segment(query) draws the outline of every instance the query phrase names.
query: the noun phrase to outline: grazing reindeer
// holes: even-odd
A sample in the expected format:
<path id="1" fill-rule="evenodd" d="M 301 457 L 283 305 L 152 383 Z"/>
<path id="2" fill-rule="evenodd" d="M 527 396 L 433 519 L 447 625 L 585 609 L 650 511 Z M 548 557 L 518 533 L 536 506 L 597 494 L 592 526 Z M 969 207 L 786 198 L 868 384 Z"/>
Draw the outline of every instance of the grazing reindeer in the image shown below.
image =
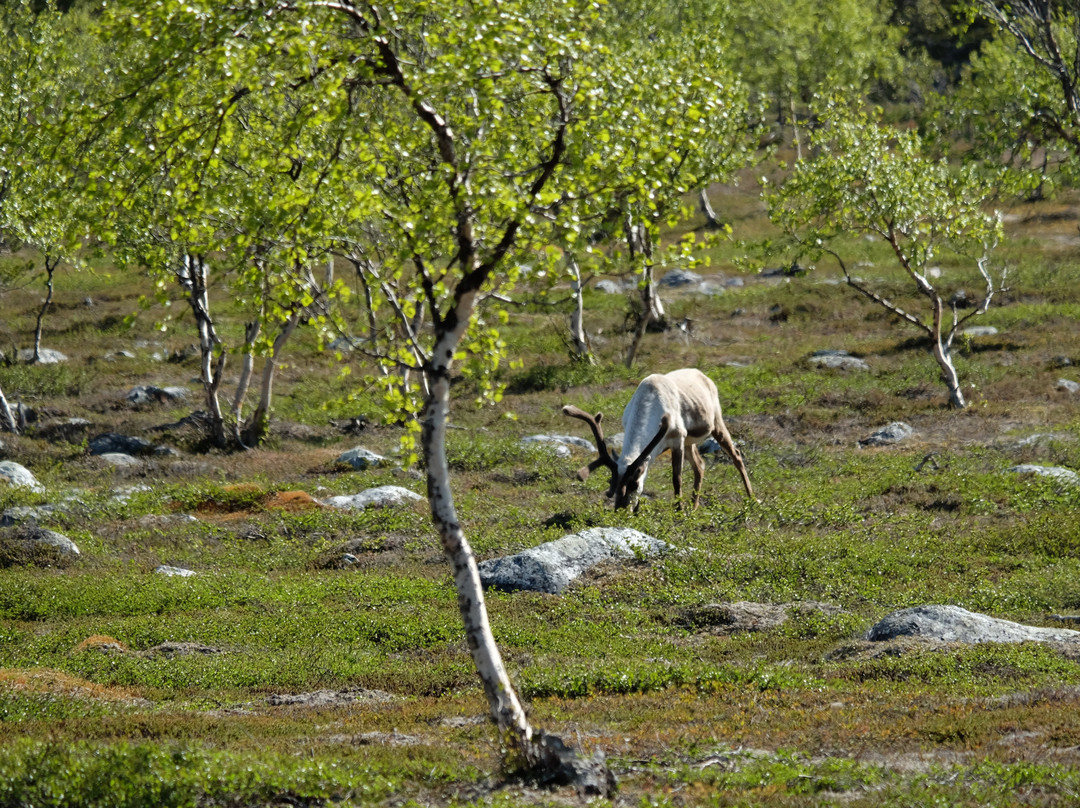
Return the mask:
<path id="1" fill-rule="evenodd" d="M 650 460 L 669 449 L 672 453 L 673 486 L 676 499 L 681 498 L 681 483 L 684 452 L 688 446 L 694 477 L 694 507 L 697 508 L 704 471 L 704 464 L 696 444 L 709 436 L 713 436 L 731 458 L 740 474 L 748 497 L 754 497 L 746 466 L 723 421 L 716 384 L 698 369 L 680 369 L 667 374 L 652 374 L 640 383 L 623 413 L 624 442 L 621 454 L 612 453 L 605 444 L 601 427 L 602 412 L 593 416 L 575 406 L 563 406 L 563 414 L 585 421 L 592 430 L 600 456 L 577 473 L 582 480 L 599 467 L 608 467 L 613 477 L 607 496 L 614 497 L 614 505 L 617 510 L 632 505 L 636 511 Z"/>

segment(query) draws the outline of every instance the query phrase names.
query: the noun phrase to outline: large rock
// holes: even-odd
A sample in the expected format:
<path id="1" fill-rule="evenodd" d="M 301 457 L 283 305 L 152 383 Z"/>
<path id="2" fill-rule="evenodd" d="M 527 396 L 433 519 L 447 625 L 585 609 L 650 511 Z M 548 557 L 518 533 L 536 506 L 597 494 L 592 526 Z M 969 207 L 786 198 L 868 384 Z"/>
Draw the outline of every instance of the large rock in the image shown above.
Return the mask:
<path id="1" fill-rule="evenodd" d="M 1043 642 L 1067 642 L 1080 641 L 1080 632 L 1067 629 L 1035 627 L 974 613 L 957 606 L 947 605 L 926 605 L 901 610 L 888 615 L 870 629 L 866 639 L 873 641 L 882 641 L 904 636 L 910 636 L 945 642 L 974 643 L 1015 643 L 1028 641 Z"/>
<path id="2" fill-rule="evenodd" d="M 56 364 L 68 361 L 68 357 L 59 351 L 46 348 L 41 348 L 38 353 L 38 364 Z M 32 349 L 22 349 L 18 351 L 18 358 L 20 362 L 29 362 L 33 361 L 34 353 Z"/>
<path id="3" fill-rule="evenodd" d="M 859 446 L 879 446 L 896 444 L 910 437 L 914 431 L 911 426 L 903 422 L 894 422 L 880 428 L 864 439 L 859 440 Z"/>
<path id="4" fill-rule="evenodd" d="M 527 590 L 559 594 L 574 580 L 596 564 L 613 559 L 629 560 L 644 556 L 651 557 L 673 550 L 670 545 L 633 529 L 600 527 L 584 530 L 504 558 L 487 560 L 478 564 L 483 585 L 509 591 Z"/>
<path id="5" fill-rule="evenodd" d="M 17 462 L 11 461 L 0 461 L 0 480 L 13 487 L 27 488 L 35 492 L 42 493 L 45 489 L 29 470 Z"/>
<path id="6" fill-rule="evenodd" d="M 386 462 L 386 458 L 371 451 L 363 447 L 358 446 L 343 453 L 337 458 L 337 462 L 347 464 L 357 470 L 363 470 L 380 466 Z"/>
<path id="7" fill-rule="evenodd" d="M 1034 465 L 1036 464 L 1022 464 L 1010 467 L 1009 471 L 1016 473 L 1050 477 L 1068 485 L 1076 485 L 1080 484 L 1080 476 L 1074 471 L 1061 467 Z"/>
<path id="8" fill-rule="evenodd" d="M 342 495 L 330 497 L 322 501 L 324 505 L 342 509 L 362 510 L 371 507 L 390 507 L 410 504 L 425 499 L 411 490 L 396 486 L 378 486 L 353 495 Z"/>
<path id="9" fill-rule="evenodd" d="M 64 535 L 31 524 L 0 531 L 0 567 L 29 565 L 46 566 L 65 566 L 81 555 L 76 544 Z"/>
<path id="10" fill-rule="evenodd" d="M 50 441 L 81 442 L 85 435 L 92 426 L 92 422 L 84 418 L 70 417 L 42 422 L 36 427 L 35 434 L 40 437 Z"/>
<path id="11" fill-rule="evenodd" d="M 142 438 L 114 433 L 105 433 L 92 438 L 89 442 L 88 446 L 91 455 L 120 454 L 135 455 L 146 455 L 154 451 L 153 443 Z"/>
<path id="12" fill-rule="evenodd" d="M 182 387 L 169 387 L 161 388 L 150 385 L 135 386 L 126 396 L 127 401 L 137 406 L 153 404 L 164 404 L 173 403 L 188 399 L 189 391 Z"/>
<path id="13" fill-rule="evenodd" d="M 842 350 L 824 350 L 813 353 L 807 360 L 812 366 L 847 371 L 869 371 L 869 366 L 865 361 Z"/>
<path id="14" fill-rule="evenodd" d="M 566 435 L 556 435 L 538 434 L 522 438 L 519 443 L 526 446 L 535 445 L 549 446 L 558 457 L 569 457 L 571 447 L 595 452 L 595 445 L 585 438 Z"/>
<path id="15" fill-rule="evenodd" d="M 666 273 L 659 281 L 659 285 L 669 288 L 678 288 L 699 285 L 702 281 L 702 276 L 692 271 L 684 269 L 673 269 Z"/>

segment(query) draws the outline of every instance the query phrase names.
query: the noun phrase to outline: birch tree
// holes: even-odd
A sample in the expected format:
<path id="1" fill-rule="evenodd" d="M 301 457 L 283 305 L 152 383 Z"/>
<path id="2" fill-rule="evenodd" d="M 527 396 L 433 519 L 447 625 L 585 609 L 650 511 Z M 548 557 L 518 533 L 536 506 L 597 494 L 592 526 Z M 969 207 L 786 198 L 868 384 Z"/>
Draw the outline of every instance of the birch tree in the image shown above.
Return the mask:
<path id="1" fill-rule="evenodd" d="M 582 0 L 547 5 L 521 0 L 364 3 L 315 1 L 226 3 L 165 0 L 152 6 L 107 3 L 105 25 L 110 41 L 125 43 L 122 89 L 92 110 L 96 132 L 124 144 L 122 181 L 100 171 L 96 178 L 120 197 L 147 176 L 168 176 L 172 229 L 189 250 L 251 247 L 257 234 L 274 234 L 274 249 L 303 263 L 320 249 L 349 250 L 367 279 L 368 355 L 398 373 L 372 373 L 386 388 L 388 410 L 415 414 L 432 520 L 451 567 L 469 648 L 496 723 L 516 764 L 568 779 L 591 771 L 590 790 L 608 793 L 613 781 L 601 760 L 584 760 L 532 726 L 510 680 L 490 628 L 475 559 L 456 511 L 445 453 L 454 374 L 472 373 L 484 398 L 498 398 L 492 375 L 503 353 L 497 325 L 509 315 L 490 305 L 511 291 L 524 264 L 615 199 L 632 199 L 645 209 L 688 188 L 682 166 L 700 166 L 693 143 L 724 137 L 727 116 L 738 117 L 728 76 L 700 68 L 690 76 L 668 50 L 650 58 L 647 50 L 603 42 L 606 7 Z M 226 239 L 207 213 L 224 200 L 240 225 Z M 258 181 L 236 176 L 236 166 L 248 167 Z M 649 58 L 648 84 L 639 68 Z M 256 120 L 263 137 L 249 137 Z M 289 113 L 254 116 L 261 109 Z M 693 92 L 672 92 L 684 82 Z"/>
<path id="2" fill-rule="evenodd" d="M 848 287 L 922 332 L 928 338 L 952 407 L 968 406 L 952 355 L 953 340 L 963 325 L 986 312 L 1005 281 L 1006 269 L 993 263 L 993 251 L 1002 235 L 1000 218 L 983 210 L 994 188 L 970 167 L 956 169 L 943 160 L 929 157 L 917 132 L 885 126 L 864 113 L 854 113 L 834 104 L 825 114 L 825 126 L 813 137 L 814 155 L 798 162 L 783 187 L 766 195 L 772 219 L 792 238 L 798 256 L 813 259 L 829 256 L 836 262 Z M 925 302 L 924 311 L 908 311 L 885 296 L 880 284 L 853 275 L 851 238 L 871 234 L 887 243 L 896 261 L 896 269 Z M 975 278 L 982 284 L 983 296 L 970 308 L 961 305 L 956 286 L 950 288 L 929 273 L 934 261 L 947 255 L 965 265 L 967 279 Z"/>

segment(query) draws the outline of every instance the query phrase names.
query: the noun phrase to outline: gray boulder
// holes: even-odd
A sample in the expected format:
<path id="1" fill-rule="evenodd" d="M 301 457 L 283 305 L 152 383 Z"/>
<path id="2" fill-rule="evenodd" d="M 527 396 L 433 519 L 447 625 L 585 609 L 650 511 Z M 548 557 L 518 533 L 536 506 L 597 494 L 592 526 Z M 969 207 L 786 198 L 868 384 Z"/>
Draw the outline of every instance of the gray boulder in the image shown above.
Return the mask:
<path id="1" fill-rule="evenodd" d="M 95 456 L 107 464 L 117 468 L 122 468 L 141 467 L 144 462 L 131 455 L 120 452 L 107 452 Z"/>
<path id="2" fill-rule="evenodd" d="M 105 433 L 90 439 L 88 446 L 91 455 L 101 455 L 113 453 L 129 454 L 134 456 L 149 454 L 155 449 L 151 442 L 141 438 L 113 433 Z"/>
<path id="3" fill-rule="evenodd" d="M 673 269 L 665 274 L 659 281 L 659 285 L 669 288 L 680 288 L 699 285 L 703 281 L 702 276 L 689 270 L 681 269 Z"/>
<path id="4" fill-rule="evenodd" d="M 397 486 L 379 486 L 364 491 L 357 494 L 333 496 L 321 501 L 324 505 L 342 509 L 362 510 L 371 507 L 391 507 L 411 504 L 416 501 L 421 501 L 425 498 L 410 490 Z"/>
<path id="5" fill-rule="evenodd" d="M 13 487 L 28 488 L 34 492 L 41 493 L 45 491 L 44 487 L 27 468 L 13 461 L 0 461 L 0 480 Z"/>
<path id="6" fill-rule="evenodd" d="M 1080 632 L 1067 629 L 1034 627 L 971 612 L 958 606 L 946 605 L 927 605 L 900 610 L 887 616 L 872 627 L 866 636 L 869 641 L 882 641 L 904 636 L 910 636 L 945 642 L 976 643 L 995 642 L 999 643 L 1038 642 L 1070 642 L 1080 640 Z"/>
<path id="7" fill-rule="evenodd" d="M 51 547 L 64 556 L 80 556 L 80 551 L 76 544 L 66 536 L 57 532 L 32 525 L 29 525 L 18 529 L 15 539 L 27 546 L 34 546 Z"/>
<path id="8" fill-rule="evenodd" d="M 0 515 L 0 527 L 6 527 L 29 522 L 34 522 L 50 517 L 59 510 L 55 505 L 47 504 L 38 506 L 15 506 L 5 509 Z"/>
<path id="9" fill-rule="evenodd" d="M 38 353 L 38 364 L 56 364 L 68 361 L 68 357 L 59 351 L 45 348 L 41 348 Z M 34 353 L 32 349 L 22 349 L 18 351 L 18 358 L 20 362 L 29 362 L 33 361 Z"/>
<path id="10" fill-rule="evenodd" d="M 126 400 L 130 403 L 139 406 L 153 404 L 167 404 L 188 399 L 189 391 L 184 387 L 169 387 L 161 388 L 150 385 L 142 385 L 134 388 L 127 393 Z"/>
<path id="11" fill-rule="evenodd" d="M 597 282 L 594 287 L 597 291 L 609 294 L 621 294 L 626 290 L 623 284 L 613 280 L 605 279 Z"/>
<path id="12" fill-rule="evenodd" d="M 1061 467 L 1044 466 L 1031 464 L 1023 464 L 1010 467 L 1009 471 L 1021 474 L 1033 474 L 1039 476 L 1047 476 L 1069 485 L 1076 485 L 1080 484 L 1080 476 L 1074 471 Z"/>
<path id="13" fill-rule="evenodd" d="M 859 440 L 859 446 L 879 446 L 896 444 L 910 437 L 914 431 L 911 426 L 903 422 L 893 422 L 875 431 L 866 438 Z"/>
<path id="14" fill-rule="evenodd" d="M 1056 389 L 1072 394 L 1080 393 L 1080 383 L 1070 380 L 1062 378 L 1057 381 Z"/>
<path id="15" fill-rule="evenodd" d="M 337 463 L 344 463 L 349 465 L 356 470 L 363 470 L 380 466 L 386 462 L 386 458 L 371 451 L 363 447 L 358 446 L 343 453 L 337 458 Z"/>
<path id="16" fill-rule="evenodd" d="M 538 434 L 522 438 L 519 443 L 525 446 L 540 445 L 550 447 L 558 457 L 568 457 L 571 453 L 571 447 L 591 451 L 595 450 L 594 444 L 584 438 L 574 436 Z"/>
<path id="17" fill-rule="evenodd" d="M 484 586 L 510 591 L 526 590 L 557 594 L 563 592 L 570 583 L 596 564 L 614 559 L 628 560 L 640 557 L 652 557 L 671 551 L 672 546 L 633 529 L 599 527 L 584 530 L 504 558 L 486 560 L 479 564 L 480 579 Z"/>
<path id="18" fill-rule="evenodd" d="M 166 565 L 159 565 L 154 571 L 155 573 L 169 577 L 191 577 L 196 575 L 195 571 L 189 569 Z"/>
<path id="19" fill-rule="evenodd" d="M 963 329 L 961 333 L 966 336 L 972 337 L 985 336 L 992 336 L 998 334 L 998 328 L 991 326 L 974 326 Z"/>
<path id="20" fill-rule="evenodd" d="M 869 365 L 865 361 L 842 350 L 823 350 L 814 352 L 807 360 L 811 365 L 816 367 L 848 371 L 870 371 Z"/>
<path id="21" fill-rule="evenodd" d="M 92 421 L 82 418 L 71 417 L 43 422 L 36 426 L 35 435 L 50 441 L 80 442 L 92 425 Z"/>

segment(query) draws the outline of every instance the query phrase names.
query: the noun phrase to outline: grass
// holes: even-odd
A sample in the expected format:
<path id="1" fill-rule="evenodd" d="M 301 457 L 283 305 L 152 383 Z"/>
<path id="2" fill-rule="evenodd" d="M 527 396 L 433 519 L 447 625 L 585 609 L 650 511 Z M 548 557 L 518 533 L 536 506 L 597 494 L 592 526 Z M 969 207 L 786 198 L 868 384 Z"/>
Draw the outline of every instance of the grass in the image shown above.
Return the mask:
<path id="1" fill-rule="evenodd" d="M 518 365 L 499 371 L 508 391 L 498 408 L 476 409 L 469 380 L 457 382 L 448 451 L 459 518 L 479 559 L 495 558 L 596 525 L 629 525 L 677 547 L 665 558 L 596 568 L 562 595 L 487 593 L 492 628 L 534 722 L 590 752 L 602 749 L 620 780 L 619 805 L 1050 805 L 1070 802 L 1080 787 L 1080 655 L 1072 645 L 871 644 L 862 638 L 877 619 L 900 607 L 939 602 L 1041 626 L 1080 612 L 1080 491 L 1008 470 L 1021 462 L 1080 469 L 1080 425 L 1075 398 L 1055 389 L 1058 378 L 1078 379 L 1076 258 L 1046 238 L 1071 224 L 1023 217 L 1003 254 L 1016 264 L 1007 296 L 982 319 L 1000 334 L 961 340 L 956 358 L 973 406 L 949 412 L 932 360 L 918 336 L 840 286 L 826 284 L 827 266 L 782 282 L 763 280 L 738 264 L 742 241 L 768 233 L 750 188 L 713 198 L 728 205 L 736 239 L 715 244 L 703 272 L 745 279 L 717 297 L 664 293 L 671 318 L 691 318 L 694 332 L 649 334 L 635 369 L 624 368 L 626 298 L 588 291 L 585 318 L 599 360 L 595 366 L 569 360 L 562 331 L 567 307 L 526 291 L 503 335 Z M 37 521 L 72 538 L 83 552 L 74 561 L 17 556 L 11 527 L 1 530 L 0 608 L 0 805 L 562 805 L 573 795 L 502 778 L 500 744 L 464 642 L 452 581 L 423 507 L 350 513 L 322 508 L 315 500 L 391 483 L 423 492 L 422 479 L 394 464 L 357 473 L 335 459 L 356 444 L 394 458 L 402 430 L 377 418 L 378 401 L 340 363 L 298 338 L 279 379 L 275 430 L 266 449 L 245 454 L 192 453 L 184 435 L 154 430 L 200 405 L 132 408 L 123 397 L 136 384 L 196 386 L 197 360 L 161 361 L 191 341 L 183 330 L 155 331 L 161 311 L 139 309 L 143 283 L 104 268 L 62 276 L 43 342 L 72 356 L 64 366 L 0 365 L 0 385 L 51 420 L 78 416 L 93 422 L 85 437 L 3 436 L 7 456 L 31 468 L 48 493 L 0 487 L 0 508 L 67 503 Z M 542 431 L 583 435 L 582 425 L 560 415 L 565 402 L 604 413 L 610 433 L 640 376 L 692 364 L 716 380 L 728 425 L 747 458 L 760 504 L 746 503 L 731 465 L 709 458 L 700 509 L 676 513 L 665 461 L 651 471 L 641 512 L 615 515 L 604 506 L 605 475 L 575 479 L 588 453 L 559 458 L 519 439 Z M 86 439 L 106 430 L 143 435 L 182 451 L 126 471 L 87 458 Z M 36 315 L 35 289 L 6 292 L 0 344 L 25 346 Z M 760 628 L 725 623 L 724 607 L 745 602 L 789 609 L 786 623 Z M 824 372 L 805 361 L 818 349 L 845 349 L 869 362 L 868 373 Z M 893 447 L 861 447 L 858 440 L 895 419 L 912 424 L 914 436 Z M 333 422 L 362 416 L 370 423 L 358 436 L 341 433 Z M 162 563 L 196 571 L 189 579 L 154 573 Z M 904 308 L 919 306 L 910 289 L 890 289 Z M 127 345 L 136 358 L 105 362 L 105 355 Z M 879 245 L 860 244 L 867 257 L 884 267 Z M 323 691 L 325 702 L 281 700 Z"/>

